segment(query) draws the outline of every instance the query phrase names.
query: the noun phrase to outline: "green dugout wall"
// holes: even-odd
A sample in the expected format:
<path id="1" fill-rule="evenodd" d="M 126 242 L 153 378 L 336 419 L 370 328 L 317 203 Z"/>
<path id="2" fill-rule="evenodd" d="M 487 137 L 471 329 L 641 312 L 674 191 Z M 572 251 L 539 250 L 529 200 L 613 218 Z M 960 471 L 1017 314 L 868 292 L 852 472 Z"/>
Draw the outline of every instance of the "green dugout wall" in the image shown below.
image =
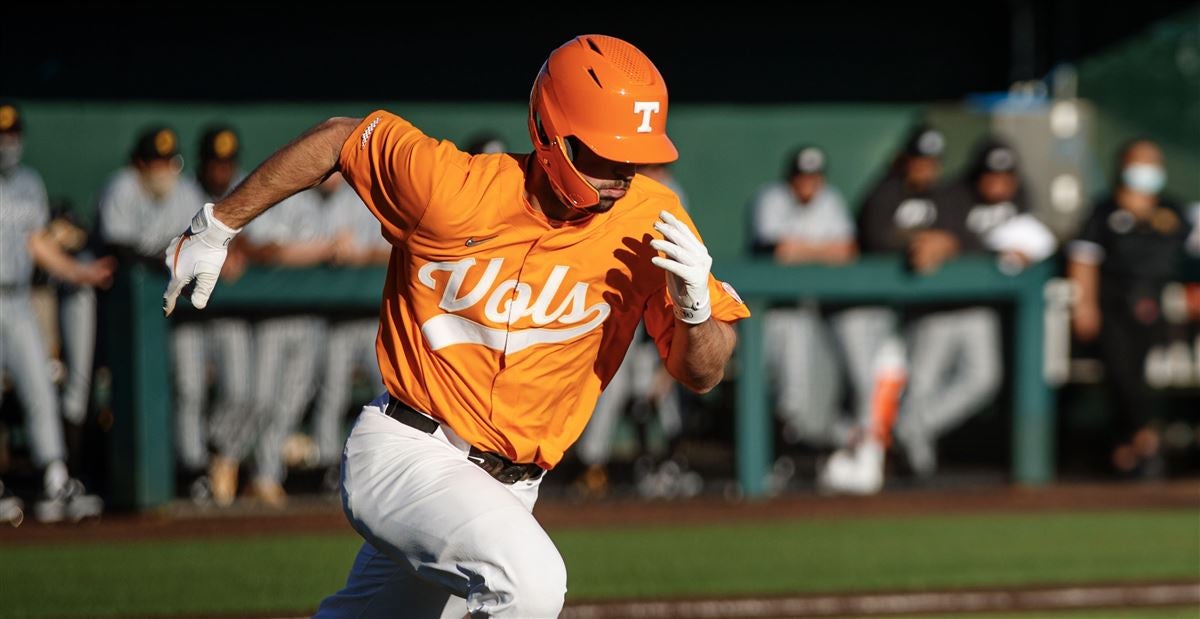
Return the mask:
<path id="1" fill-rule="evenodd" d="M 73 210 L 90 220 L 98 194 L 108 177 L 123 164 L 139 130 L 158 121 L 179 130 L 186 167 L 191 172 L 202 127 L 209 122 L 227 122 L 242 132 L 242 166 L 249 169 L 305 129 L 333 115 L 364 115 L 380 107 L 405 116 L 431 136 L 463 143 L 478 131 L 491 130 L 505 137 L 514 151 L 528 151 L 524 104 L 383 103 L 228 104 L 60 103 L 24 102 L 23 107 L 27 121 L 26 160 L 43 174 L 52 198 L 67 198 Z M 920 112 L 917 106 L 873 105 L 729 106 L 677 106 L 672 108 L 668 129 L 682 153 L 674 171 L 689 197 L 689 205 L 714 254 L 727 256 L 742 252 L 745 204 L 761 183 L 779 178 L 787 152 L 803 142 L 825 146 L 830 156 L 829 178 L 855 206 Z M 972 134 L 981 133 L 987 119 L 981 116 L 960 124 Z"/>

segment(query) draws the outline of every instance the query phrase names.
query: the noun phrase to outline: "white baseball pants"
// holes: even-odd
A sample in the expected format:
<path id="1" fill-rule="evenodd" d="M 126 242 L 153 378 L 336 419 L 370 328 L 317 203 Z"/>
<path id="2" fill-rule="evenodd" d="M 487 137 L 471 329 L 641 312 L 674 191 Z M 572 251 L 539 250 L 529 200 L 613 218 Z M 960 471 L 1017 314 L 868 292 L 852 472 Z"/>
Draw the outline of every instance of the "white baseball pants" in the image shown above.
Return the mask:
<path id="1" fill-rule="evenodd" d="M 541 480 L 504 485 L 466 459 L 470 447 L 444 424 L 430 436 L 385 415 L 387 399 L 385 394 L 363 408 L 345 445 L 342 462 L 342 504 L 349 521 L 365 540 L 343 589 L 323 601 L 315 616 L 319 619 L 385 617 L 503 617 L 533 619 L 557 617 L 563 607 L 567 574 L 561 555 L 531 513 Z"/>

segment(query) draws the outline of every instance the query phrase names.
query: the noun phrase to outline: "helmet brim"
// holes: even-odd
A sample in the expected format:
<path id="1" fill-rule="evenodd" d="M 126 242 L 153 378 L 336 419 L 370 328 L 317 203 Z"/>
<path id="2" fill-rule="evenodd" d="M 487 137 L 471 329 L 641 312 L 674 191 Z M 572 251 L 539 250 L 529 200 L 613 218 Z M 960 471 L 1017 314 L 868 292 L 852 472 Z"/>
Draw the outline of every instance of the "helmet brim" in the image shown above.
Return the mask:
<path id="1" fill-rule="evenodd" d="M 636 164 L 659 164 L 675 162 L 678 158 L 678 150 L 666 135 L 658 134 L 648 135 L 619 135 L 602 138 L 582 139 L 583 143 L 599 156 L 611 161 Z"/>

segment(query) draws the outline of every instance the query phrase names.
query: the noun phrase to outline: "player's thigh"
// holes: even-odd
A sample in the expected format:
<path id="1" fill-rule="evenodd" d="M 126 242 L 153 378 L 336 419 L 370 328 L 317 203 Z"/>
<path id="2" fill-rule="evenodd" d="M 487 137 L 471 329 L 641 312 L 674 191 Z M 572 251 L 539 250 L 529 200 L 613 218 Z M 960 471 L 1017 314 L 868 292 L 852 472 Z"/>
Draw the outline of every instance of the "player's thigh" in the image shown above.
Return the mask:
<path id="1" fill-rule="evenodd" d="M 207 365 L 205 331 L 204 324 L 196 322 L 187 322 L 176 325 L 171 331 L 171 343 L 174 366 L 175 383 L 181 394 L 186 397 L 199 398 L 206 387 Z"/>
<path id="2" fill-rule="evenodd" d="M 50 374 L 50 360 L 47 349 L 31 305 L 27 302 L 18 303 L 4 305 L 4 314 L 0 321 L 0 327 L 3 331 L 0 353 L 4 367 L 24 405 L 29 408 L 55 410 L 52 378 Z"/>
<path id="3" fill-rule="evenodd" d="M 448 443 L 393 420 L 374 407 L 364 408 L 346 444 L 343 467 L 343 502 L 353 527 L 369 542 L 399 562 L 406 562 L 421 576 L 462 596 L 482 581 L 491 589 L 518 596 L 565 587 L 565 569 L 558 551 L 517 494 L 530 493 L 529 483 L 515 489 L 501 484 L 466 459 L 463 453 Z"/>

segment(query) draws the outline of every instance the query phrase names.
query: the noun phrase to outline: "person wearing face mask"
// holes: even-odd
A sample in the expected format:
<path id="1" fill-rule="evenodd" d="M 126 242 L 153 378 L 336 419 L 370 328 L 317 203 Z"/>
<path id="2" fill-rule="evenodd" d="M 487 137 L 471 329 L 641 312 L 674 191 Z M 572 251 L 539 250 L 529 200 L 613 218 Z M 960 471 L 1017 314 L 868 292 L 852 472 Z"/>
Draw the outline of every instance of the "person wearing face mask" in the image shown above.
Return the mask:
<path id="1" fill-rule="evenodd" d="M 101 498 L 87 493 L 82 483 L 69 475 L 60 400 L 50 376 L 50 359 L 31 301 L 30 290 L 35 264 L 56 280 L 81 288 L 106 287 L 111 283 L 113 264 L 107 260 L 81 262 L 64 251 L 48 228 L 49 210 L 46 189 L 39 174 L 31 168 L 21 164 L 24 126 L 20 111 L 14 104 L 0 103 L 0 369 L 11 381 L 25 412 L 25 427 L 34 464 L 44 472 L 42 496 L 34 503 L 33 517 L 42 522 L 74 521 L 99 516 L 104 508 Z M 23 503 L 8 492 L 0 481 L 0 520 L 18 524 L 23 515 Z M 62 318 L 69 321 L 72 314 L 66 311 Z"/>
<path id="2" fill-rule="evenodd" d="M 1163 473 L 1154 413 L 1160 402 L 1144 378 L 1145 359 L 1151 346 L 1165 335 L 1161 306 L 1163 287 L 1175 277 L 1189 228 L 1176 202 L 1162 195 L 1166 180 L 1161 149 L 1151 140 L 1140 138 L 1127 142 L 1118 153 L 1115 185 L 1110 195 L 1097 202 L 1078 235 L 1068 246 L 1068 274 L 1079 296 L 1072 310 L 1073 333 L 1080 342 L 1097 342 L 1116 410 L 1114 446 L 1111 454 L 1113 469 L 1121 475 L 1154 477 Z"/>

